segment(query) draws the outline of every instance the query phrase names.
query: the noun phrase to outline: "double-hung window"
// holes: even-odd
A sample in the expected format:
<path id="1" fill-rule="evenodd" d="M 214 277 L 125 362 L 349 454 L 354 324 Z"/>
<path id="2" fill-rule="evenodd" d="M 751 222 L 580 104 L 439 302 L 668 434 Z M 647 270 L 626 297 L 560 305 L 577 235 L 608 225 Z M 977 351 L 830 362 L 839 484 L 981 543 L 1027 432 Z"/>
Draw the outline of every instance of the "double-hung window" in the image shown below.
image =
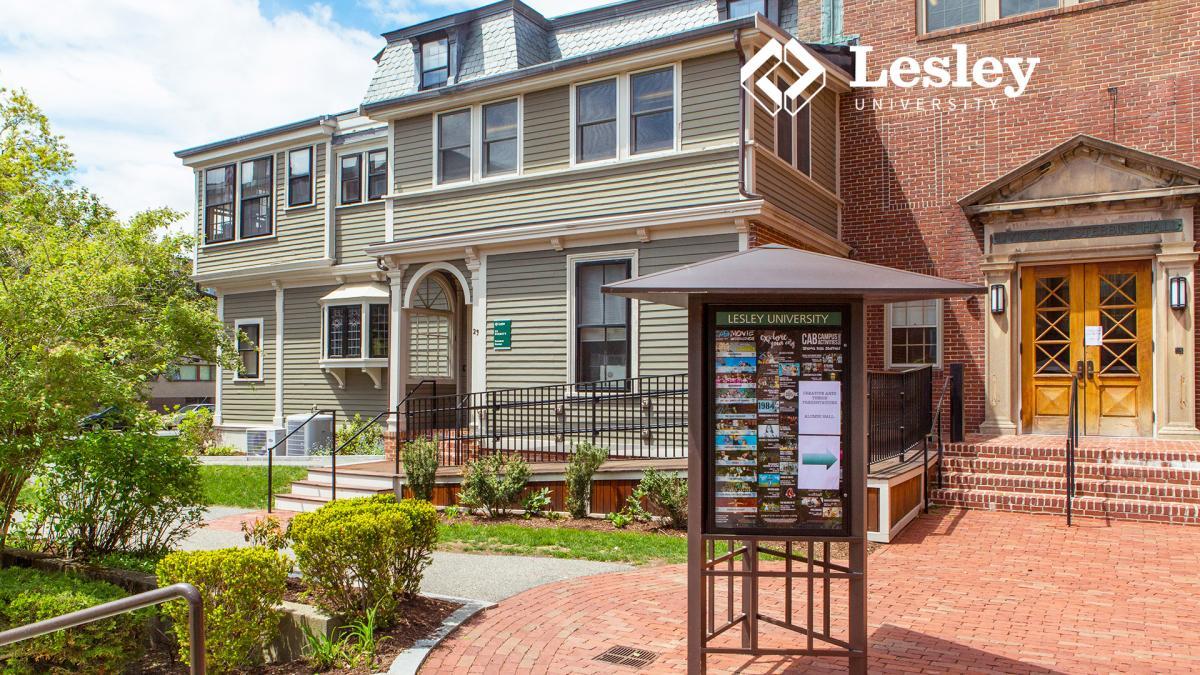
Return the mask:
<path id="1" fill-rule="evenodd" d="M 485 177 L 516 172 L 518 168 L 518 140 L 519 108 L 517 99 L 483 105 L 482 110 L 482 175 Z"/>
<path id="2" fill-rule="evenodd" d="M 272 231 L 272 208 L 273 156 L 241 162 L 241 186 L 240 235 L 243 239 L 270 235 Z"/>
<path id="3" fill-rule="evenodd" d="M 941 300 L 928 300 L 892 303 L 885 308 L 888 313 L 887 330 L 887 362 L 890 367 L 904 367 L 928 365 L 941 366 Z"/>
<path id="4" fill-rule="evenodd" d="M 732 19 L 742 17 L 751 16 L 757 13 L 767 16 L 767 0 L 728 0 L 727 5 L 728 18 Z"/>
<path id="5" fill-rule="evenodd" d="M 630 154 L 668 150 L 674 147 L 675 114 L 674 109 L 674 66 L 630 75 L 630 130 Z"/>
<path id="6" fill-rule="evenodd" d="M 784 161 L 807 175 L 811 175 L 811 105 L 805 105 L 793 115 L 785 110 L 780 110 L 775 117 L 775 134 L 776 154 Z M 786 89 L 787 83 L 781 80 L 778 83 L 781 89 Z"/>
<path id="7" fill-rule="evenodd" d="M 313 149 L 311 146 L 288 151 L 288 188 L 287 203 L 289 207 L 305 206 L 313 203 L 313 186 L 312 177 Z"/>
<path id="8" fill-rule="evenodd" d="M 367 152 L 367 200 L 380 200 L 387 193 L 388 157 L 386 149 L 381 149 Z"/>
<path id="9" fill-rule="evenodd" d="M 577 164 L 616 159 L 674 150 L 678 140 L 677 68 L 673 65 L 574 86 L 573 104 L 573 160 Z"/>
<path id="10" fill-rule="evenodd" d="M 260 348 L 262 335 L 262 319 L 236 321 L 234 326 L 236 333 L 236 347 L 238 358 L 238 363 L 235 380 L 262 380 L 262 353 Z"/>
<path id="11" fill-rule="evenodd" d="M 205 242 L 209 244 L 230 241 L 235 238 L 235 217 L 234 204 L 236 189 L 236 170 L 234 164 L 207 169 L 204 173 L 205 195 Z"/>
<path id="12" fill-rule="evenodd" d="M 591 383 L 593 388 L 623 388 L 626 382 L 611 382 L 628 378 L 631 358 L 631 304 L 629 299 L 601 292 L 604 285 L 631 278 L 631 260 L 582 261 L 575 263 L 574 285 L 575 305 L 575 372 L 577 381 Z"/>
<path id="13" fill-rule="evenodd" d="M 450 62 L 450 45 L 447 37 L 441 37 L 420 42 L 420 65 L 421 89 L 435 88 L 447 84 L 449 78 Z"/>
<path id="14" fill-rule="evenodd" d="M 452 112 L 439 114 L 437 118 L 437 157 L 438 161 L 437 174 L 439 184 L 471 180 L 472 168 L 471 137 L 471 108 Z"/>
<path id="15" fill-rule="evenodd" d="M 615 158 L 617 154 L 617 78 L 580 85 L 576 88 L 576 162 L 586 162 Z"/>
<path id="16" fill-rule="evenodd" d="M 1052 9 L 1086 3 L 1092 0 L 921 0 L 920 5 L 922 11 L 923 31 L 928 32 L 980 23 L 1048 9 Z"/>
<path id="17" fill-rule="evenodd" d="M 360 153 L 341 155 L 339 162 L 339 200 L 341 204 L 353 204 L 362 202 L 362 158 Z"/>

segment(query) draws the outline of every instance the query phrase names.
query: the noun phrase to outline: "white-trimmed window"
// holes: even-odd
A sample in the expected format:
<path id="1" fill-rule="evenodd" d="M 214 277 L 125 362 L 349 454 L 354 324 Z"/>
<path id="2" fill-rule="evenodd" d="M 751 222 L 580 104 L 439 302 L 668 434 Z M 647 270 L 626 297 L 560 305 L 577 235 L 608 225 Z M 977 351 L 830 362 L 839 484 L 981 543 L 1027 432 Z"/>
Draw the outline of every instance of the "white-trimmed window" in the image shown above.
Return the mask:
<path id="1" fill-rule="evenodd" d="M 891 367 L 906 367 L 930 365 L 940 368 L 942 361 L 942 300 L 934 299 L 893 303 L 886 306 L 886 329 L 885 334 L 887 365 Z"/>
<path id="2" fill-rule="evenodd" d="M 344 206 L 361 204 L 367 202 L 380 200 L 387 194 L 388 154 L 384 147 L 356 152 L 347 152 L 338 156 L 338 204 Z"/>
<path id="3" fill-rule="evenodd" d="M 923 32 L 928 32 L 980 23 L 1048 9 L 1052 9 L 1086 3 L 1092 0 L 919 0 L 920 17 Z"/>
<path id="4" fill-rule="evenodd" d="M 775 117 L 775 148 L 777 156 L 803 173 L 811 176 L 811 104 L 804 106 L 793 115 L 784 110 L 780 110 Z M 788 85 L 781 79 L 778 84 L 783 90 Z"/>
<path id="5" fill-rule="evenodd" d="M 603 285 L 631 278 L 635 273 L 635 259 L 632 255 L 616 253 L 611 255 L 591 255 L 567 258 L 570 269 L 571 362 L 570 367 L 573 380 L 578 383 L 594 383 L 584 387 L 590 389 L 628 389 L 628 379 L 633 377 L 636 328 L 635 307 L 629 299 L 602 293 Z"/>
<path id="6" fill-rule="evenodd" d="M 262 363 L 262 352 L 261 348 L 263 327 L 263 318 L 247 319 L 235 320 L 234 325 L 238 363 L 234 378 L 235 381 L 259 381 L 263 380 Z"/>
<path id="7" fill-rule="evenodd" d="M 211 244 L 235 240 L 235 213 L 234 204 L 236 196 L 236 169 L 234 163 L 224 166 L 209 168 L 204 171 L 204 198 L 205 244 Z"/>
<path id="8" fill-rule="evenodd" d="M 441 185 L 475 182 L 510 176 L 520 175 L 522 155 L 522 108 L 521 97 L 479 104 L 466 108 L 443 112 L 434 116 L 434 178 L 436 184 Z"/>
<path id="9" fill-rule="evenodd" d="M 437 274 L 429 274 L 422 278 L 414 290 L 410 308 L 408 309 L 409 331 L 409 374 L 414 377 L 445 378 L 453 376 L 453 317 L 454 313 L 453 296 L 450 286 Z"/>
<path id="10" fill-rule="evenodd" d="M 387 359 L 389 340 L 389 309 L 387 304 L 362 302 L 351 304 L 330 304 L 325 307 L 325 341 L 324 358 L 329 359 Z"/>
<path id="11" fill-rule="evenodd" d="M 273 168 L 274 160 L 273 156 L 269 156 L 241 162 L 240 205 L 240 238 L 245 239 L 272 235 L 273 230 L 273 198 L 274 176 Z"/>
<path id="12" fill-rule="evenodd" d="M 578 165 L 656 155 L 679 150 L 680 135 L 679 104 L 680 96 L 678 63 L 572 85 L 571 97 L 571 129 L 572 165 Z"/>
<path id="13" fill-rule="evenodd" d="M 290 150 L 287 156 L 288 165 L 287 202 L 289 208 L 306 206 L 314 204 L 313 175 L 313 156 L 314 150 L 312 146 Z"/>

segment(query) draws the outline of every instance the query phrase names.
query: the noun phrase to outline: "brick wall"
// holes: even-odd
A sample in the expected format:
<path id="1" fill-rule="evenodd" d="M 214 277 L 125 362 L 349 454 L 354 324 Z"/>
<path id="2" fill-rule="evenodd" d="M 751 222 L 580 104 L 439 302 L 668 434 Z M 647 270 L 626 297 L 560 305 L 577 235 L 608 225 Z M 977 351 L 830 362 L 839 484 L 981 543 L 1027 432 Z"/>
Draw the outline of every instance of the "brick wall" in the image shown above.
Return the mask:
<path id="1" fill-rule="evenodd" d="M 1200 3 L 1193 0 L 1098 0 L 1076 7 L 1001 20 L 985 27 L 917 37 L 915 0 L 845 0 L 844 31 L 861 36 L 860 43 L 874 47 L 869 63 L 872 78 L 897 56 L 925 57 L 952 54 L 952 43 L 968 45 L 970 62 L 983 55 L 1040 57 L 1028 91 L 1019 99 L 1009 99 L 996 89 L 859 89 L 842 101 L 842 157 L 843 237 L 857 259 L 982 284 L 982 227 L 971 225 L 955 201 L 1076 134 L 1085 133 L 1187 163 L 1200 165 Z M 977 298 L 945 302 L 944 361 L 966 363 L 966 419 L 969 431 L 983 420 L 984 301 Z M 869 310 L 871 368 L 883 366 L 882 309 Z M 975 102 L 979 109 L 947 111 L 951 97 L 959 104 Z M 912 104 L 924 96 L 923 110 L 901 109 L 900 98 Z M 933 97 L 941 98 L 939 111 L 931 110 Z"/>

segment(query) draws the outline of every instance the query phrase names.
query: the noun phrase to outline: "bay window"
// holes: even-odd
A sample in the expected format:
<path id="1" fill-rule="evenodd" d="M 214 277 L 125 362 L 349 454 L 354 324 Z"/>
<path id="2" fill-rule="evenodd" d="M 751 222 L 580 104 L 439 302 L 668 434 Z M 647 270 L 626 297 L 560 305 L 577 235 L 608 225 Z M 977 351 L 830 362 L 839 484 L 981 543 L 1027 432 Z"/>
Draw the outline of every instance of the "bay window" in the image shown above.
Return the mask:
<path id="1" fill-rule="evenodd" d="M 271 235 L 273 230 L 272 211 L 273 156 L 241 162 L 241 205 L 240 216 L 241 224 L 240 237 L 249 238 Z"/>
<path id="2" fill-rule="evenodd" d="M 205 215 L 205 243 L 214 243 L 232 241 L 235 236 L 235 227 L 234 202 L 236 189 L 235 178 L 236 170 L 234 164 L 207 169 L 204 173 Z"/>
<path id="3" fill-rule="evenodd" d="M 575 263 L 574 278 L 575 312 L 574 317 L 575 381 L 592 383 L 591 388 L 621 388 L 625 382 L 603 384 L 607 381 L 624 380 L 630 377 L 631 345 L 631 304 L 629 299 L 602 293 L 603 285 L 631 278 L 631 260 L 614 260 L 584 261 Z"/>
<path id="4" fill-rule="evenodd" d="M 342 155 L 339 160 L 339 203 L 344 204 L 353 204 L 362 202 L 362 158 L 360 153 Z"/>
<path id="5" fill-rule="evenodd" d="M 437 174 L 439 183 L 444 183 L 471 180 L 471 109 L 439 114 L 437 118 L 438 159 Z"/>
<path id="6" fill-rule="evenodd" d="M 326 306 L 325 347 L 325 359 L 388 359 L 389 335 L 390 326 L 389 305 L 381 303 L 358 303 Z"/>
<path id="7" fill-rule="evenodd" d="M 293 150 L 288 153 L 288 188 L 287 203 L 289 207 L 295 207 L 307 205 L 313 203 L 313 192 L 312 171 L 313 147 L 307 147 Z"/>

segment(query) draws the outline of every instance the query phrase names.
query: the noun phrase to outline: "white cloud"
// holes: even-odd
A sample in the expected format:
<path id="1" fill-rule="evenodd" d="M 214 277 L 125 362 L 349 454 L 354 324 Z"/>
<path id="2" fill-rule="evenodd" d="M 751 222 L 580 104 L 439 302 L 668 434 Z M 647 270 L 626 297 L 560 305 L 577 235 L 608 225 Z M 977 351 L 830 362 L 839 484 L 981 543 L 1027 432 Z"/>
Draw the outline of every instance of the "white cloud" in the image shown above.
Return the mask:
<path id="1" fill-rule="evenodd" d="M 254 0 L 40 0 L 36 2 L 0 2 L 0 85 L 26 89 L 77 154 L 79 182 L 97 193 L 125 217 L 146 208 L 166 205 L 187 212 L 194 208 L 193 175 L 172 155 L 175 150 L 314 116 L 354 108 L 364 92 L 374 66 L 371 58 L 383 44 L 380 37 L 338 24 L 327 7 L 316 5 L 304 12 L 287 12 L 266 19 Z"/>

